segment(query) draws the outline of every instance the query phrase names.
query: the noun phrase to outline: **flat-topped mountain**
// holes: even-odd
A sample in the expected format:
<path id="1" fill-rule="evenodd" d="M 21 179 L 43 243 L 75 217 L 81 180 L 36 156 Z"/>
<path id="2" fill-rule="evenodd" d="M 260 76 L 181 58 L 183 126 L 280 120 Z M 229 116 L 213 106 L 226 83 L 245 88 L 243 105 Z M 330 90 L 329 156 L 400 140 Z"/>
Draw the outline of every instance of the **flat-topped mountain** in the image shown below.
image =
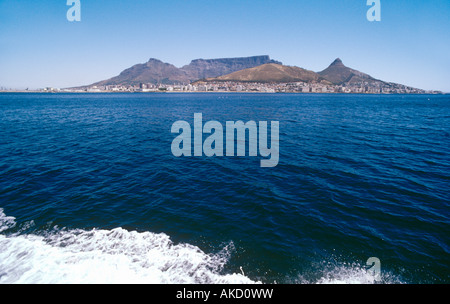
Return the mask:
<path id="1" fill-rule="evenodd" d="M 305 82 L 314 82 L 327 81 L 318 74 L 314 72 L 299 67 L 282 65 L 273 63 L 268 63 L 260 66 L 239 71 L 222 76 L 206 79 L 206 81 L 215 82 L 223 81 L 238 82 L 248 82 L 271 83 Z"/>
<path id="2" fill-rule="evenodd" d="M 115 77 L 92 84 L 91 86 L 124 85 L 139 85 L 140 83 L 163 84 L 187 84 L 200 79 L 220 76 L 244 69 L 250 68 L 269 63 L 274 63 L 281 64 L 281 62 L 271 60 L 269 56 L 265 55 L 263 56 L 258 56 L 234 58 L 208 59 L 198 59 L 194 60 L 188 65 L 178 68 L 171 64 L 163 62 L 157 59 L 152 58 L 146 63 L 135 65 L 125 70 Z"/>
<path id="3" fill-rule="evenodd" d="M 184 71 L 189 75 L 192 80 L 196 80 L 220 76 L 224 75 L 238 71 L 270 63 L 279 64 L 283 63 L 273 60 L 272 61 L 268 55 L 264 55 L 262 56 L 258 56 L 234 58 L 210 59 L 199 59 L 193 60 L 190 64 L 185 66 L 180 69 Z"/>

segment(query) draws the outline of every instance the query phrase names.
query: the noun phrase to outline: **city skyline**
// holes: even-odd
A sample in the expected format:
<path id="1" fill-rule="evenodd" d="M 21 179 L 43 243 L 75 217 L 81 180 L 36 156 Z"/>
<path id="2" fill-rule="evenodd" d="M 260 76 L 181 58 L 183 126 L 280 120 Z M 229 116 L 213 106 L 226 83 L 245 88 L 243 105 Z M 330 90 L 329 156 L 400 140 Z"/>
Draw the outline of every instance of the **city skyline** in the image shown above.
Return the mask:
<path id="1" fill-rule="evenodd" d="M 311 1 L 219 1 L 212 3 L 204 1 L 175 1 L 156 2 L 93 1 L 81 0 L 82 17 L 80 22 L 69 22 L 65 16 L 69 8 L 64 1 L 20 1 L 5 0 L 0 2 L 0 74 L 0 87 L 22 88 L 63 87 L 81 86 L 114 76 L 130 66 L 145 62 L 151 57 L 172 63 L 178 67 L 188 64 L 193 57 L 205 59 L 239 57 L 267 54 L 287 65 L 302 67 L 314 71 L 320 71 L 326 68 L 332 60 L 339 57 L 350 66 L 368 73 L 377 78 L 426 90 L 450 91 L 448 80 L 450 76 L 450 41 L 446 31 L 449 27 L 450 2 L 438 0 L 431 4 L 418 1 L 398 1 L 394 3 L 382 0 L 382 22 L 369 22 L 366 17 L 368 7 L 365 0 L 322 1 L 318 4 Z"/>

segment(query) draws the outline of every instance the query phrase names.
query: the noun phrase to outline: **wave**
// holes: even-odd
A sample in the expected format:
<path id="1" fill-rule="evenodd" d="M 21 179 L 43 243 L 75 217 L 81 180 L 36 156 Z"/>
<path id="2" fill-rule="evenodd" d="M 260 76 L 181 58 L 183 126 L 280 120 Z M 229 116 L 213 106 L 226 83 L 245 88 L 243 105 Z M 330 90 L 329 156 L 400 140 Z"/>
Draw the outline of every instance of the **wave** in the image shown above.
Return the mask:
<path id="1" fill-rule="evenodd" d="M 319 280 L 317 280 L 316 284 L 403 284 L 406 283 L 398 277 L 392 274 L 388 273 L 384 273 L 378 278 L 370 271 L 368 271 L 366 267 L 359 265 L 353 264 L 355 265 L 344 265 L 338 266 L 324 274 Z"/>
<path id="2" fill-rule="evenodd" d="M 115 284 L 246 284 L 258 283 L 241 274 L 221 274 L 222 269 L 229 259 L 233 247 L 232 243 L 224 247 L 218 254 L 207 254 L 195 246 L 187 244 L 174 244 L 166 234 L 130 231 L 120 228 L 109 230 L 88 230 L 76 229 L 70 230 L 56 229 L 43 235 L 14 233 L 8 235 L 0 234 L 0 283 L 7 284 L 13 283 L 64 284 L 94 284 L 98 283 Z M 6 216 L 0 208 L 0 233 L 16 226 L 15 218 Z"/>
<path id="3" fill-rule="evenodd" d="M 346 262 L 342 262 L 342 257 L 330 256 L 328 261 L 316 262 L 311 269 L 307 270 L 303 273 L 292 279 L 289 283 L 296 284 L 321 284 L 328 285 L 333 284 L 337 285 L 342 284 L 348 285 L 355 284 L 363 285 L 370 284 L 381 284 L 385 285 L 394 284 L 407 284 L 407 282 L 400 276 L 386 269 L 382 269 L 378 276 L 377 274 L 376 276 L 371 266 L 355 262 L 351 263 Z"/>
<path id="4" fill-rule="evenodd" d="M 189 244 L 174 244 L 166 234 L 160 233 L 128 231 L 120 228 L 110 230 L 54 229 L 41 234 L 22 233 L 33 225 L 33 221 L 18 226 L 14 217 L 6 216 L 0 207 L 0 260 L 0 284 L 173 284 L 258 284 L 262 282 L 253 280 L 241 273 L 223 274 L 223 270 L 235 249 L 232 241 L 216 254 L 207 254 L 197 247 Z M 376 283 L 395 284 L 403 282 L 393 275 L 384 274 L 379 282 L 364 266 L 354 264 L 350 265 L 346 264 L 331 267 L 323 261 L 308 279 L 300 275 L 296 279 L 287 281 L 298 284 L 372 284 Z"/>

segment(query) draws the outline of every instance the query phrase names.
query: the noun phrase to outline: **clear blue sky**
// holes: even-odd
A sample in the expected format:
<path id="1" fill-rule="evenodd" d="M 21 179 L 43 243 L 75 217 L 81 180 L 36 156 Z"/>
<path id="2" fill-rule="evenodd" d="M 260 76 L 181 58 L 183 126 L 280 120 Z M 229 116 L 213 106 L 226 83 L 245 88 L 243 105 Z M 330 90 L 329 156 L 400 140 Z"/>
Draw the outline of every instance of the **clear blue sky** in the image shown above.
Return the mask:
<path id="1" fill-rule="evenodd" d="M 162 1 L 150 0 L 81 0 L 81 22 L 70 22 L 65 18 L 68 7 L 65 0 L 0 0 L 0 86 L 16 88 L 65 87 L 88 84 L 117 75 L 124 69 L 153 57 L 180 67 L 197 58 L 237 57 L 267 54 L 285 64 L 298 66 L 315 71 L 324 70 L 335 58 L 340 57 L 347 66 L 360 70 L 380 79 L 404 84 L 425 89 L 435 89 L 450 92 L 450 0 L 382 0 L 382 22 L 370 22 L 365 18 L 368 7 L 365 0 L 207 0 L 166 0 Z"/>

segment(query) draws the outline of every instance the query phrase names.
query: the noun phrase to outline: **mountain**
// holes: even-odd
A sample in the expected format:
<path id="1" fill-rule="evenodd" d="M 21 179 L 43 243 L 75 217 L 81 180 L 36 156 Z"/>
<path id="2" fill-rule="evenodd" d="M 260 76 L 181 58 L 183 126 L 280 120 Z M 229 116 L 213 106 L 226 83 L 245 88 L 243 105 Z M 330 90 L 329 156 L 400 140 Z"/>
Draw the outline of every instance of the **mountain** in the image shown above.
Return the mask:
<path id="1" fill-rule="evenodd" d="M 218 81 L 241 82 L 282 83 L 296 82 L 315 83 L 320 83 L 325 84 L 350 86 L 359 84 L 372 85 L 385 85 L 385 82 L 376 79 L 369 75 L 345 66 L 341 59 L 337 58 L 329 67 L 322 71 L 317 73 L 309 70 L 293 66 L 287 66 L 279 64 L 271 63 L 235 72 L 225 75 L 213 78 L 208 78 L 205 80 L 211 82 Z"/>
<path id="2" fill-rule="evenodd" d="M 269 56 L 265 55 L 261 56 L 243 57 L 237 58 L 233 58 L 211 59 L 206 60 L 202 59 L 193 60 L 190 64 L 181 68 L 181 70 L 186 71 L 192 80 L 196 80 L 220 76 L 228 74 L 245 69 L 259 66 L 265 64 L 273 63 L 274 64 L 281 64 L 283 63 L 273 60 L 271 60 Z"/>
<path id="3" fill-rule="evenodd" d="M 92 84 L 91 86 L 120 85 L 138 85 L 141 83 L 155 83 L 167 84 L 189 82 L 187 73 L 179 69 L 171 64 L 165 63 L 157 59 L 151 58 L 147 63 L 135 65 L 125 70 L 115 77 Z"/>
<path id="4" fill-rule="evenodd" d="M 209 78 L 205 81 L 214 82 L 222 81 L 237 82 L 248 82 L 271 83 L 305 82 L 319 82 L 324 80 L 318 73 L 294 66 L 288 66 L 272 63 L 268 63 L 252 68 L 242 70 L 214 78 Z"/>
<path id="5" fill-rule="evenodd" d="M 382 82 L 379 80 L 375 79 L 369 75 L 353 69 L 346 67 L 343 63 L 341 59 L 337 58 L 329 67 L 322 71 L 317 73 L 325 79 L 336 85 L 342 85 L 355 83 L 368 82 Z"/>
<path id="6" fill-rule="evenodd" d="M 188 65 L 178 68 L 171 64 L 163 62 L 157 59 L 152 58 L 146 63 L 135 65 L 125 70 L 115 77 L 92 84 L 91 86 L 124 85 L 139 85 L 140 83 L 163 84 L 187 84 L 200 79 L 220 76 L 226 74 L 245 69 L 250 68 L 269 63 L 274 63 L 281 64 L 281 62 L 271 60 L 269 56 L 266 55 L 262 56 L 258 56 L 234 58 L 208 59 L 198 59 L 194 60 Z"/>
<path id="7" fill-rule="evenodd" d="M 204 79 L 200 81 L 196 82 L 196 84 L 220 82 L 229 82 L 229 87 L 233 83 L 265 83 L 269 85 L 282 85 L 293 84 L 284 89 L 280 89 L 282 91 L 320 92 L 373 93 L 423 93 L 426 91 L 399 84 L 378 80 L 367 74 L 345 66 L 341 59 L 337 58 L 329 67 L 318 73 L 298 67 L 272 63 L 264 64 L 259 66 L 238 71 L 222 76 Z M 294 89 L 293 83 L 302 82 Z M 276 86 L 271 89 L 279 89 Z"/>
<path id="8" fill-rule="evenodd" d="M 399 84 L 378 80 L 367 74 L 345 66 L 341 59 L 337 58 L 324 70 L 318 73 L 295 66 L 285 66 L 280 62 L 270 59 L 268 55 L 259 56 L 232 58 L 208 59 L 200 59 L 192 60 L 190 64 L 179 68 L 171 64 L 152 58 L 148 62 L 135 65 L 121 72 L 118 76 L 89 85 L 71 89 L 94 90 L 109 90 L 108 86 L 122 86 L 122 88 L 112 88 L 118 90 L 123 90 L 123 87 L 135 87 L 141 84 L 149 84 L 170 86 L 174 84 L 196 84 L 208 82 L 263 83 L 269 85 L 287 84 L 301 82 L 296 90 L 307 91 L 332 92 L 377 93 L 422 93 L 426 91 Z M 125 88 L 127 90 L 132 88 Z"/>
<path id="9" fill-rule="evenodd" d="M 376 79 L 369 75 L 348 67 L 344 65 L 341 59 L 338 58 L 329 65 L 326 69 L 317 73 L 322 77 L 337 86 L 340 86 L 352 89 L 358 88 L 365 88 L 365 92 L 370 90 L 377 92 L 404 93 L 412 92 L 417 93 L 425 93 L 425 91 L 423 90 L 396 83 L 388 82 Z"/>

